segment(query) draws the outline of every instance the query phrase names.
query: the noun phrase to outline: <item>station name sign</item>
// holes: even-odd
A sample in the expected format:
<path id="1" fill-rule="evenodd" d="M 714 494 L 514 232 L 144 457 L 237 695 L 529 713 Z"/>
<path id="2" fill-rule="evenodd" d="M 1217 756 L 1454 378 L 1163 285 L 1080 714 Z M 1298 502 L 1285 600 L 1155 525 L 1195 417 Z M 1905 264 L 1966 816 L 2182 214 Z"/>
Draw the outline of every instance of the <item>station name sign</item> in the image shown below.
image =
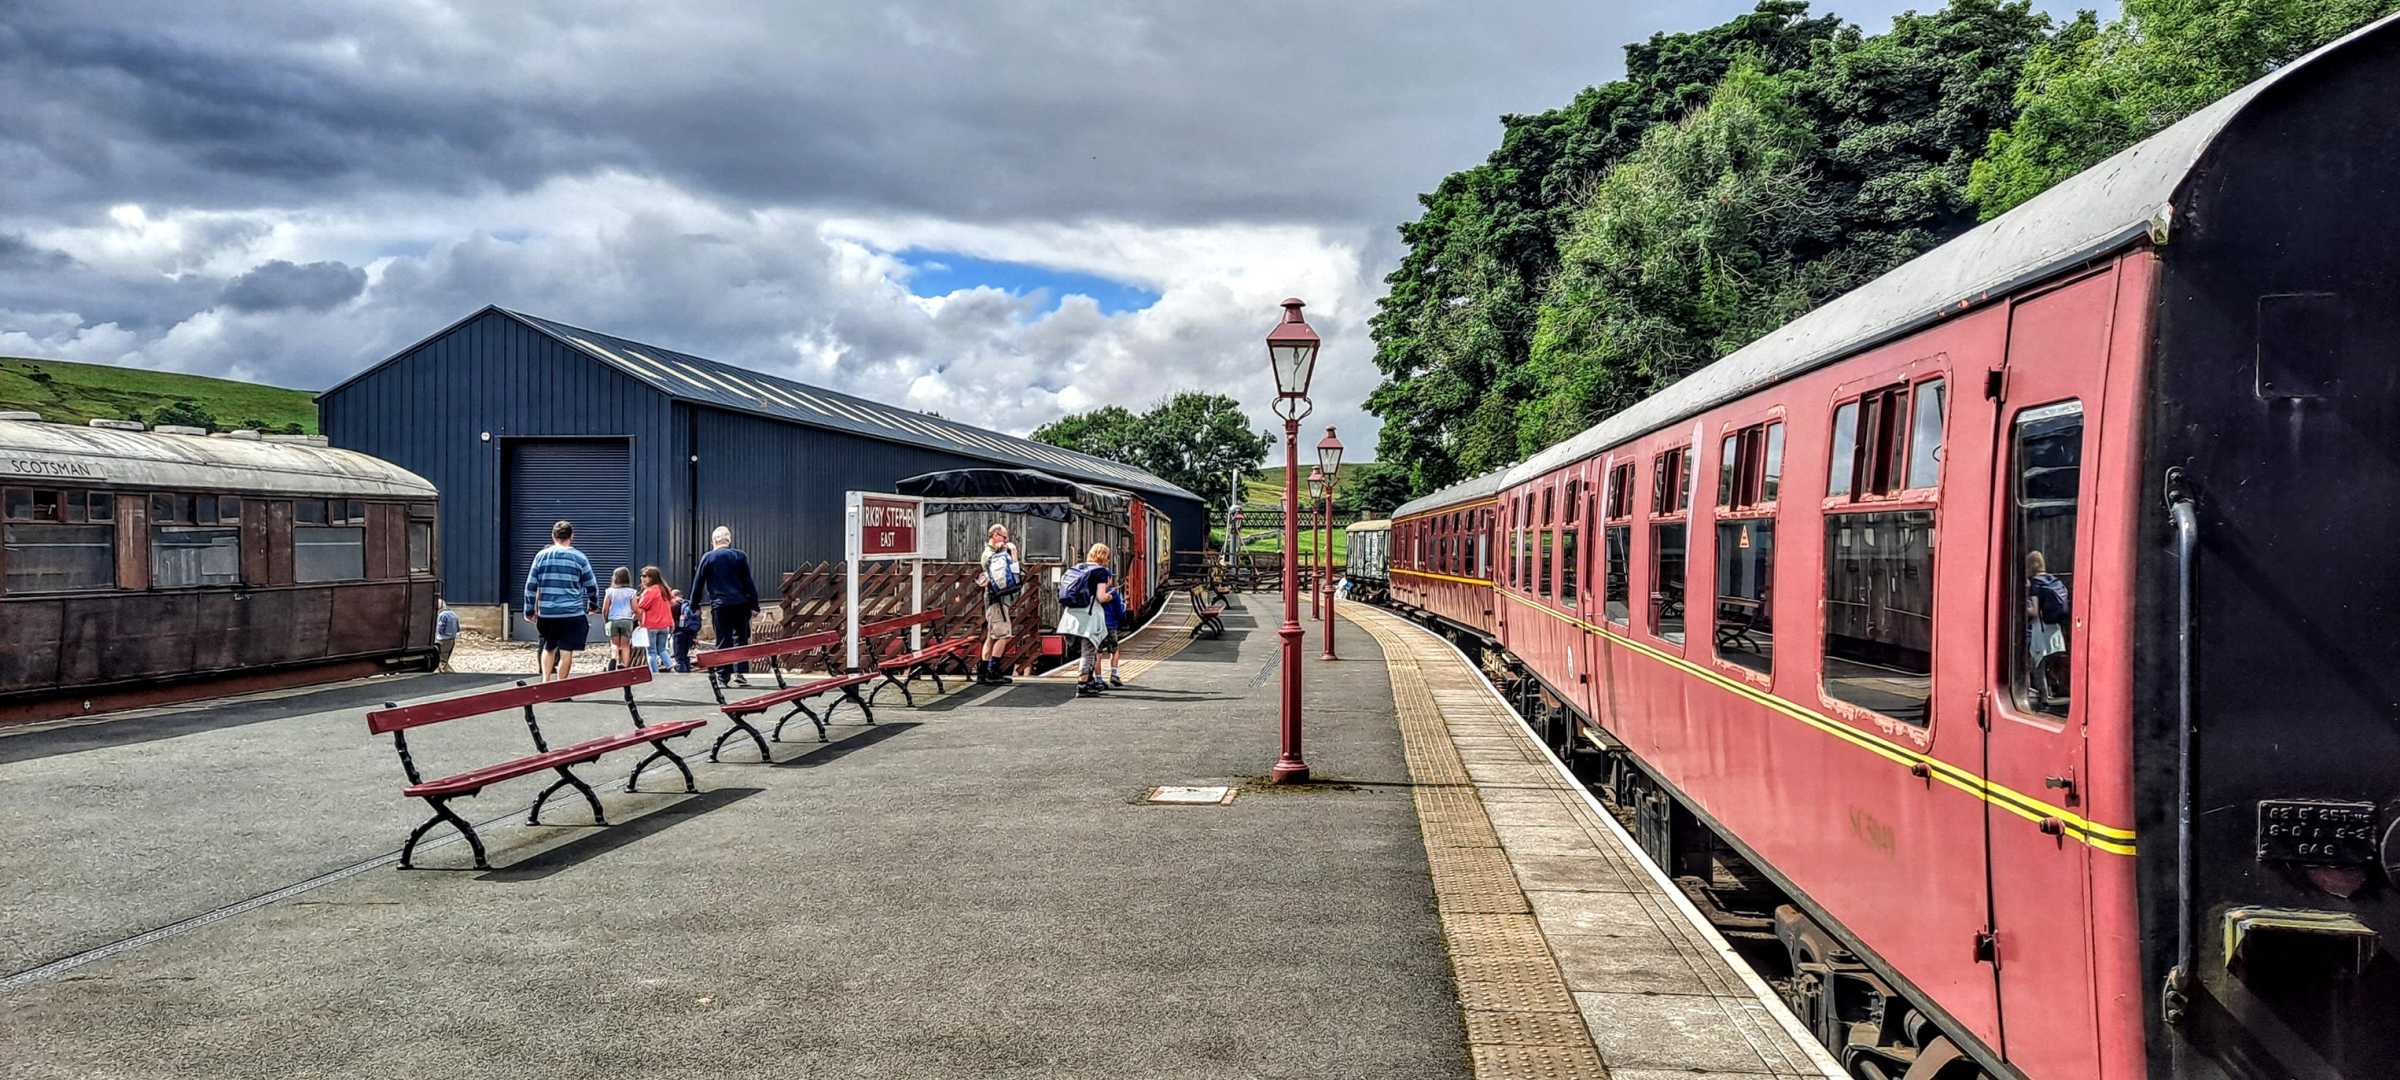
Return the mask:
<path id="1" fill-rule="evenodd" d="M 847 516 L 849 549 L 854 557 L 864 559 L 910 559 L 923 557 L 921 537 L 922 501 L 913 497 L 851 491 Z"/>
<path id="2" fill-rule="evenodd" d="M 0 455 L 0 471 L 13 476 L 30 477 L 83 479 L 103 479 L 104 475 L 93 463 L 82 461 L 9 455 Z"/>

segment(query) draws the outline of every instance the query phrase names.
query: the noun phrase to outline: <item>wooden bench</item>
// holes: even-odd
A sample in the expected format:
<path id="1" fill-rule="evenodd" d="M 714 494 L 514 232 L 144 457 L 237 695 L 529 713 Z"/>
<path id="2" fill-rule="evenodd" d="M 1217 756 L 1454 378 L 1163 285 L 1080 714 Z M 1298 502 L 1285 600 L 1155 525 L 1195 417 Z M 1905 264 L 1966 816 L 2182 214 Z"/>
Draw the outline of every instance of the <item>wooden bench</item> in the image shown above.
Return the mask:
<path id="1" fill-rule="evenodd" d="M 744 662 L 764 662 L 775 678 L 777 689 L 738 701 L 727 702 L 724 684 L 713 677 L 708 681 L 722 712 L 734 725 L 722 732 L 710 750 L 710 761 L 718 761 L 723 744 L 736 734 L 747 733 L 758 747 L 762 761 L 772 761 L 766 738 L 749 722 L 752 717 L 787 704 L 791 709 L 777 721 L 771 738 L 778 743 L 788 720 L 805 715 L 817 730 L 820 742 L 827 741 L 827 726 L 834 709 L 846 702 L 856 705 L 869 725 L 874 723 L 869 702 L 858 693 L 857 687 L 878 677 L 876 672 L 844 673 L 834 650 L 845 640 L 841 631 L 824 632 L 701 652 L 693 657 L 694 668 L 711 669 Z M 821 676 L 794 669 L 804 679 L 796 683 L 786 682 L 784 656 L 816 656 L 827 671 Z M 820 712 L 809 707 L 810 700 L 836 691 L 841 695 Z"/>
<path id="2" fill-rule="evenodd" d="M 948 617 L 938 608 L 861 626 L 862 654 L 867 658 L 864 670 L 875 672 L 884 679 L 867 695 L 870 704 L 884 688 L 898 687 L 908 705 L 915 704 L 908 684 L 920 677 L 932 677 L 939 693 L 947 690 L 941 679 L 941 668 L 954 663 L 962 678 L 970 673 L 964 657 L 979 647 L 981 636 L 942 639 L 938 627 Z M 934 643 L 919 649 L 909 650 L 904 633 L 919 626 L 933 630 Z M 889 639 L 890 646 L 878 648 L 877 639 Z"/>
<path id="3" fill-rule="evenodd" d="M 427 800 L 435 815 L 411 833 L 401 854 L 400 867 L 410 869 L 413 849 L 431 828 L 447 821 L 471 843 L 477 869 L 489 869 L 485 848 L 471 825 L 447 806 L 450 800 L 473 796 L 491 784 L 551 770 L 560 777 L 534 799 L 526 821 L 538 826 L 540 809 L 550 796 L 571 785 L 587 799 L 597 824 L 607 825 L 598 795 L 569 767 L 594 762 L 607 753 L 647 743 L 653 751 L 633 768 L 624 789 L 636 792 L 639 776 L 648 765 L 664 757 L 684 775 L 687 793 L 699 790 L 688 766 L 664 741 L 705 726 L 705 719 L 644 725 L 630 687 L 651 681 L 652 672 L 644 665 L 541 684 L 529 684 L 404 707 L 389 703 L 366 717 L 370 734 L 391 734 L 409 784 L 401 794 Z M 437 723 L 508 711 L 521 710 L 535 753 L 430 780 L 421 776 L 407 745 L 405 731 Z M 628 731 L 552 748 L 539 727 L 534 706 L 619 689 L 633 727 Z"/>
<path id="4" fill-rule="evenodd" d="M 1220 591 L 1212 596 L 1206 586 L 1195 586 L 1190 591 L 1191 603 L 1199 620 L 1191 630 L 1189 636 L 1195 639 L 1205 638 L 1214 639 L 1221 637 L 1225 630 L 1221 617 L 1228 604 L 1226 596 Z"/>

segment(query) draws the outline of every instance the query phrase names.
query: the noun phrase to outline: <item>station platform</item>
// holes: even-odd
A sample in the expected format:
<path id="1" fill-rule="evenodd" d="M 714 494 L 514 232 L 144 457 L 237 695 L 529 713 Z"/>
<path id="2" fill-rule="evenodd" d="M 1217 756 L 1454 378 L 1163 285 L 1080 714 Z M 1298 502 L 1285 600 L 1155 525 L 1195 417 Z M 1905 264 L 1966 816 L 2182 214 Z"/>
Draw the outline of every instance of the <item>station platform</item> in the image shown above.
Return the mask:
<path id="1" fill-rule="evenodd" d="M 1223 639 L 1191 641 L 1186 610 L 1172 608 L 1127 647 L 1128 689 L 1085 700 L 1056 680 L 959 689 L 909 709 L 886 697 L 871 728 L 846 712 L 825 745 L 799 735 L 764 765 L 743 749 L 706 763 L 715 725 L 687 739 L 702 793 L 625 794 L 604 782 L 631 761 L 586 769 L 615 824 L 590 827 L 580 805 L 556 803 L 539 828 L 521 824 L 536 777 L 493 788 L 460 808 L 482 828 L 495 869 L 475 872 L 464 843 L 420 847 L 416 872 L 396 868 L 396 847 L 419 819 L 388 742 L 365 733 L 367 709 L 507 684 L 495 675 L 389 679 L 0 735 L 1 855 L 0 1060 L 29 1077 L 491 1076 L 1127 1077 L 1820 1076 L 1765 1005 L 1609 832 L 1460 660 L 1438 638 L 1378 610 L 1345 604 L 1341 662 L 1317 662 L 1317 623 L 1308 623 L 1308 750 L 1316 782 L 1282 789 L 1263 782 L 1276 751 L 1276 598 L 1236 596 Z M 524 726 L 503 716 L 440 726 L 410 744 L 429 773 L 525 750 Z M 653 721 L 714 713 L 699 676 L 668 676 L 636 692 Z M 622 725 L 621 707 L 581 700 L 543 713 L 559 741 Z M 1213 802 L 1153 803 L 1163 787 L 1228 789 Z"/>

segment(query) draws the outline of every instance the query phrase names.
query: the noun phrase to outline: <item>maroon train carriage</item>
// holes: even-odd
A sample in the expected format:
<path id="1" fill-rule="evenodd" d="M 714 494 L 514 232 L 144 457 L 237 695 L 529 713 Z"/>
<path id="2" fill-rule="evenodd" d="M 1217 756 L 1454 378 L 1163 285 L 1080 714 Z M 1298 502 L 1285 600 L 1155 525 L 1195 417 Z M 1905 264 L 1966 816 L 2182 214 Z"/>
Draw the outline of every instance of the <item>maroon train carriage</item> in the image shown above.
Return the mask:
<path id="1" fill-rule="evenodd" d="M 1547 728 L 1633 817 L 1644 846 L 1740 931 L 1784 951 L 1791 1004 L 1858 1077 L 2377 1078 L 2400 1076 L 2400 585 L 2379 554 L 2400 523 L 2400 164 L 2400 22 L 2389 18 L 2323 49 L 1521 465 L 1402 506 L 1393 524 L 1393 603 L 1480 634 L 1529 680 Z"/>
<path id="2" fill-rule="evenodd" d="M 13 414 L 0 420 L 0 615 L 9 629 L 9 648 L 0 649 L 0 722 L 61 716 L 246 689 L 430 666 L 437 589 L 436 492 L 428 482 L 387 462 L 299 436 L 206 435 L 187 429 L 140 430 L 138 425 L 103 420 L 82 428 Z"/>

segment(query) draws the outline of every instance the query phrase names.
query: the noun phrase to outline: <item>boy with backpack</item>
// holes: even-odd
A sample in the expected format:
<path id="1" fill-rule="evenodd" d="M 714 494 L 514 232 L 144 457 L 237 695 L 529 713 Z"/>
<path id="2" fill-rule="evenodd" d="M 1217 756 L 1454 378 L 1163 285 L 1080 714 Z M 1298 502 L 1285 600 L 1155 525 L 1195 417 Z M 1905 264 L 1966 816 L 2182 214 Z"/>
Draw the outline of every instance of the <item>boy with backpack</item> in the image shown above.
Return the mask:
<path id="1" fill-rule="evenodd" d="M 975 681 L 983 685 L 1004 685 L 1013 683 L 1013 679 L 1002 670 L 1003 654 L 1014 633 L 1009 609 L 1023 588 L 1022 571 L 1015 545 L 1010 542 L 1007 527 L 996 522 L 987 528 L 987 549 L 978 582 L 986 590 L 984 612 L 986 626 Z"/>
<path id="2" fill-rule="evenodd" d="M 1087 560 L 1069 569 L 1062 575 L 1058 589 L 1061 617 L 1059 633 L 1079 643 L 1080 652 L 1078 697 L 1099 697 L 1108 687 L 1099 677 L 1099 660 L 1102 642 L 1109 634 L 1104 605 L 1113 597 L 1112 576 L 1108 566 L 1112 552 L 1106 544 L 1095 544 L 1089 549 Z"/>

